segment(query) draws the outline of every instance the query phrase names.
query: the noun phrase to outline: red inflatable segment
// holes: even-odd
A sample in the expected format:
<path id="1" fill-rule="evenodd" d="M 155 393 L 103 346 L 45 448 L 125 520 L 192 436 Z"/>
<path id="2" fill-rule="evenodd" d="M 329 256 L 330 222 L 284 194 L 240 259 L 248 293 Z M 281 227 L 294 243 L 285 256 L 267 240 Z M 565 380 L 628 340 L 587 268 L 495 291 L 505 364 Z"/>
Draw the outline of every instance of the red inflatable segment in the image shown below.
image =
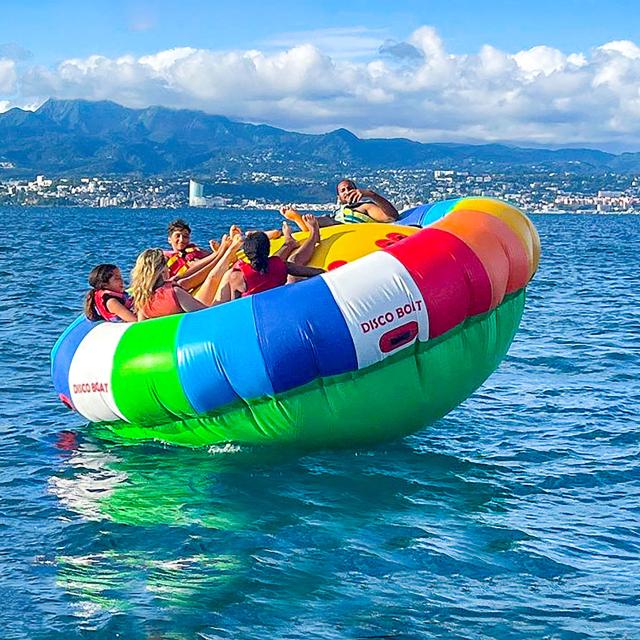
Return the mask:
<path id="1" fill-rule="evenodd" d="M 429 337 L 434 338 L 444 333 L 464 321 L 467 317 L 486 312 L 490 309 L 492 298 L 492 286 L 488 274 L 479 258 L 461 239 L 450 233 L 437 229 L 427 228 L 412 236 L 390 246 L 383 250 L 391 254 L 405 266 L 423 295 L 429 318 Z"/>
<path id="2" fill-rule="evenodd" d="M 525 287 L 531 276 L 530 260 L 523 242 L 507 223 L 491 214 L 478 211 L 459 209 L 452 212 L 433 226 L 452 233 L 467 243 L 479 256 L 494 283 L 494 295 L 493 306 L 500 304 L 503 296 L 496 296 L 496 288 L 501 289 L 504 285 L 504 293 L 508 294 Z M 506 256 L 507 273 L 504 273 L 505 260 L 502 256 Z"/>

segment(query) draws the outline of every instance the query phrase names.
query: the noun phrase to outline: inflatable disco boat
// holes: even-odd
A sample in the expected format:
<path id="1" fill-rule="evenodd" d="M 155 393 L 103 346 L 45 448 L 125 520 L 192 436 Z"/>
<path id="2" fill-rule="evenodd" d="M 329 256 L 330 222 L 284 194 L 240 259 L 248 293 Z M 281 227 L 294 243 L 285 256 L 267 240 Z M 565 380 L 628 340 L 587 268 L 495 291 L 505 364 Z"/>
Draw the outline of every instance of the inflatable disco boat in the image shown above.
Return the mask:
<path id="1" fill-rule="evenodd" d="M 100 432 L 131 440 L 154 440 L 193 447 L 231 442 L 251 444 L 284 443 L 315 447 L 364 443 L 407 435 L 442 417 L 476 390 L 502 361 L 519 325 L 525 303 L 525 289 L 539 264 L 540 246 L 536 229 L 521 211 L 500 201 L 484 198 L 462 198 L 406 211 L 398 223 L 341 225 L 322 229 L 322 241 L 310 263 L 328 270 L 321 276 L 200 311 L 130 324 L 91 322 L 80 316 L 60 337 L 52 350 L 52 378 L 60 399 L 88 421 L 101 424 Z"/>

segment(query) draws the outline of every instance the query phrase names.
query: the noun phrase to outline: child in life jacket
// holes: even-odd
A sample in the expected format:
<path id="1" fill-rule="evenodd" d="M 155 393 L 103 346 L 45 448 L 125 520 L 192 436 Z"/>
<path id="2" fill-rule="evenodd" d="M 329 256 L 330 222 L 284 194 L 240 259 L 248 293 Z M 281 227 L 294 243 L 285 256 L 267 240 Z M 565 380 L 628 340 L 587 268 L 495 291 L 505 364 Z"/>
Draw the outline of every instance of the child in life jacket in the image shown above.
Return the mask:
<path id="1" fill-rule="evenodd" d="M 168 228 L 168 241 L 171 246 L 171 250 L 165 252 L 167 266 L 169 270 L 169 277 L 173 278 L 182 275 L 188 270 L 190 266 L 196 266 L 212 252 L 203 249 L 191 242 L 191 228 L 183 219 L 177 219 L 169 223 Z"/>
<path id="2" fill-rule="evenodd" d="M 160 249 L 147 249 L 138 256 L 132 273 L 131 288 L 138 320 L 142 320 L 203 309 L 214 304 L 214 297 L 223 275 L 236 259 L 236 254 L 242 241 L 240 235 L 233 239 L 223 238 L 221 245 L 225 249 L 222 257 L 211 270 L 196 294 L 192 295 L 180 285 L 180 279 L 170 280 L 169 273 L 164 252 Z"/>
<path id="3" fill-rule="evenodd" d="M 226 274 L 222 281 L 215 300 L 222 302 L 262 292 L 285 284 L 293 279 L 311 277 L 324 273 L 323 269 L 306 266 L 320 240 L 318 223 L 313 216 L 305 216 L 305 222 L 311 231 L 309 236 L 287 261 L 277 255 L 269 257 L 270 243 L 268 236 L 262 230 L 248 233 L 243 244 L 246 261 L 241 260 L 236 263 L 231 271 Z M 285 231 L 285 236 L 289 234 L 288 227 Z"/>
<path id="4" fill-rule="evenodd" d="M 104 320 L 111 322 L 135 322 L 137 318 L 133 311 L 133 300 L 126 294 L 124 284 L 120 270 L 115 264 L 100 264 L 93 268 L 89 275 L 88 280 L 91 290 L 85 295 L 84 312 L 87 318 L 92 321 Z"/>
<path id="5" fill-rule="evenodd" d="M 209 240 L 210 251 L 201 248 L 190 242 L 191 230 L 188 224 L 179 218 L 168 225 L 168 241 L 173 251 L 164 251 L 169 271 L 169 279 L 180 280 L 181 286 L 194 295 L 205 280 L 210 271 L 214 268 L 223 255 L 227 248 L 224 243 L 213 240 Z M 241 229 L 236 225 L 232 225 L 229 230 L 228 239 L 232 240 L 235 235 L 242 234 Z"/>

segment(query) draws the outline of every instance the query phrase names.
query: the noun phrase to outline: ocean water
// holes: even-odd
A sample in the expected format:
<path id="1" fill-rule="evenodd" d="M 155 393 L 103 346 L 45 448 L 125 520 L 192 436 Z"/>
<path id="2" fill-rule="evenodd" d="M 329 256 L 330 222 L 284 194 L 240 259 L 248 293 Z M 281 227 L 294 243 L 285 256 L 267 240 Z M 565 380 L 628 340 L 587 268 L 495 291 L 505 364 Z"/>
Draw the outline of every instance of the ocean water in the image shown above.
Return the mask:
<path id="1" fill-rule="evenodd" d="M 58 403 L 50 383 L 48 353 L 57 335 L 79 311 L 87 273 L 99 261 L 116 261 L 127 273 L 139 249 L 164 244 L 166 224 L 177 212 L 160 210 L 0 209 L 5 225 L 0 244 L 0 638 L 250 639 L 413 638 L 640 638 L 640 310 L 638 237 L 640 216 L 533 216 L 543 242 L 542 266 L 531 285 L 523 324 L 505 361 L 480 390 L 447 417 L 412 437 L 371 448 L 298 454 L 270 449 L 189 450 L 158 446 L 120 446 L 90 439 L 81 420 Z M 195 239 L 202 242 L 235 221 L 267 228 L 278 221 L 274 212 L 183 211 L 193 224 Z"/>

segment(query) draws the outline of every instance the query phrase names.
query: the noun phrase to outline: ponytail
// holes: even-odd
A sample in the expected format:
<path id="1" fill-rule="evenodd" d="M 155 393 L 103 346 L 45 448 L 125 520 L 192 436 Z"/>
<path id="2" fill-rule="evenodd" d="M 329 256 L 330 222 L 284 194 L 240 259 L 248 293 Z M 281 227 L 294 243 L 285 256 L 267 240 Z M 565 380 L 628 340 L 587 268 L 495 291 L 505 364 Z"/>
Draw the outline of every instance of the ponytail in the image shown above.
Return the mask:
<path id="1" fill-rule="evenodd" d="M 94 302 L 95 293 L 96 289 L 92 289 L 86 293 L 84 301 L 83 309 L 84 313 L 88 320 L 94 322 L 100 320 L 101 318 L 97 313 Z"/>

